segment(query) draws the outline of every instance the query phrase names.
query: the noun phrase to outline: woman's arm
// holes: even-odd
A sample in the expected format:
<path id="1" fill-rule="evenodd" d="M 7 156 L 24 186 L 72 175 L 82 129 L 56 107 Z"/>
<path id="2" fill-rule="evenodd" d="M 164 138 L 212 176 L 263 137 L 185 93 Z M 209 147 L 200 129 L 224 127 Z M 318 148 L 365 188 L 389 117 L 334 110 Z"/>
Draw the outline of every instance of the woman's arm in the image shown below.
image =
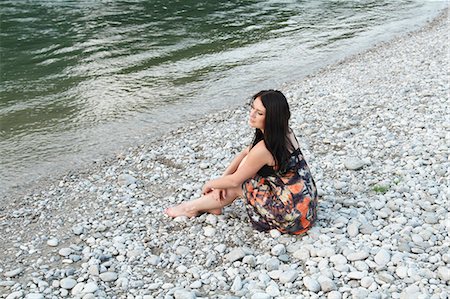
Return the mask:
<path id="1" fill-rule="evenodd" d="M 241 162 L 244 158 L 249 152 L 250 150 L 250 146 L 249 146 L 243 150 L 238 154 L 235 157 L 230 164 L 226 169 L 223 174 L 223 176 L 225 176 L 234 173 L 238 168 Z"/>
<path id="2" fill-rule="evenodd" d="M 243 165 L 237 168 L 233 173 L 225 175 L 217 179 L 211 180 L 204 185 L 202 190 L 204 194 L 208 193 L 214 189 L 223 189 L 239 187 L 243 182 L 249 178 L 254 176 L 260 168 L 267 164 L 272 165 L 274 164 L 274 160 L 271 154 L 267 149 L 263 141 L 261 141 L 250 150 L 246 156 L 246 160 Z"/>

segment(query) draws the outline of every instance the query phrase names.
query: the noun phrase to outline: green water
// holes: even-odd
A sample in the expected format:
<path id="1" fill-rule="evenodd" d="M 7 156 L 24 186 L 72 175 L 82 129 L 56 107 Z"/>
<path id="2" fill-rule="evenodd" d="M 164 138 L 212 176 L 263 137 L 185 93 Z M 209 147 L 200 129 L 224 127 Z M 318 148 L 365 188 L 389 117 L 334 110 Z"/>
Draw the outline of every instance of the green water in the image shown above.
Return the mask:
<path id="1" fill-rule="evenodd" d="M 299 79 L 325 65 L 403 32 L 417 28 L 446 5 L 447 1 L 380 0 L 374 1 L 160 1 L 41 1 L 4 1 L 0 1 L 0 180 L 1 192 L 41 177 L 66 171 L 102 158 L 129 145 L 146 141 L 189 120 L 207 113 L 239 105 L 250 95 L 262 88 L 277 88 L 283 83 Z"/>

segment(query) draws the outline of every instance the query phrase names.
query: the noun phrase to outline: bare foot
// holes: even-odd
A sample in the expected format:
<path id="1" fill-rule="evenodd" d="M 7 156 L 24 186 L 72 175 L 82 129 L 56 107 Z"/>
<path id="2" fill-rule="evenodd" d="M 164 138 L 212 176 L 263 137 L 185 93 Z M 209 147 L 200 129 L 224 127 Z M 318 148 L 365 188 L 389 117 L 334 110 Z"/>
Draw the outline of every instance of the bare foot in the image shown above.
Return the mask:
<path id="1" fill-rule="evenodd" d="M 182 203 L 178 205 L 173 207 L 167 208 L 164 213 L 173 218 L 174 218 L 182 216 L 186 216 L 190 218 L 193 217 L 197 216 L 198 212 L 192 211 L 188 208 L 188 204 L 186 203 Z"/>
<path id="2" fill-rule="evenodd" d="M 221 208 L 217 208 L 217 209 L 208 210 L 205 212 L 216 215 L 220 215 L 222 214 L 222 210 Z"/>

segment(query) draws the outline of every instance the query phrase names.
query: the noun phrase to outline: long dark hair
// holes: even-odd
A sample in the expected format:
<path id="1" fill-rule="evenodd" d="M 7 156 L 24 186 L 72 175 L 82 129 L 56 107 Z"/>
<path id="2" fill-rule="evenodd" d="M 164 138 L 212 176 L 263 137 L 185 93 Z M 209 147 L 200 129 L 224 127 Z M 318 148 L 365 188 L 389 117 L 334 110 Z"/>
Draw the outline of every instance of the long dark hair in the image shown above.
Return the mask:
<path id="1" fill-rule="evenodd" d="M 280 91 L 274 90 L 264 90 L 259 92 L 252 97 L 252 103 L 256 98 L 260 97 L 262 103 L 266 110 L 265 117 L 265 121 L 264 134 L 260 129 L 256 129 L 252 145 L 255 146 L 259 141 L 264 140 L 265 146 L 271 153 L 275 160 L 277 171 L 284 172 L 287 166 L 291 154 L 290 150 L 293 150 L 293 146 L 288 136 L 289 132 L 289 126 L 290 112 L 288 103 L 286 97 Z"/>

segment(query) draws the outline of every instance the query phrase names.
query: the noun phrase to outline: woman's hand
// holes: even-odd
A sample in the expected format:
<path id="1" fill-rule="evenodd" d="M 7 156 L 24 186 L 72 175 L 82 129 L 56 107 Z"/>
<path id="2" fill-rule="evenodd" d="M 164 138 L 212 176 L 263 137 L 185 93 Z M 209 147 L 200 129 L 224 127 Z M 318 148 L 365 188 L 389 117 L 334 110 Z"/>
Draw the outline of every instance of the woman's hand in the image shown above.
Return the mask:
<path id="1" fill-rule="evenodd" d="M 215 199 L 220 202 L 220 201 L 225 200 L 227 194 L 227 190 L 225 189 L 213 189 L 210 185 L 208 181 L 207 183 L 205 183 L 202 189 L 202 194 L 204 195 L 213 192 L 214 192 L 217 194 L 213 197 L 217 198 Z"/>
<path id="2" fill-rule="evenodd" d="M 204 195 L 209 193 L 213 191 L 213 187 L 212 189 L 209 185 L 209 182 L 206 182 L 202 188 L 202 194 Z"/>

